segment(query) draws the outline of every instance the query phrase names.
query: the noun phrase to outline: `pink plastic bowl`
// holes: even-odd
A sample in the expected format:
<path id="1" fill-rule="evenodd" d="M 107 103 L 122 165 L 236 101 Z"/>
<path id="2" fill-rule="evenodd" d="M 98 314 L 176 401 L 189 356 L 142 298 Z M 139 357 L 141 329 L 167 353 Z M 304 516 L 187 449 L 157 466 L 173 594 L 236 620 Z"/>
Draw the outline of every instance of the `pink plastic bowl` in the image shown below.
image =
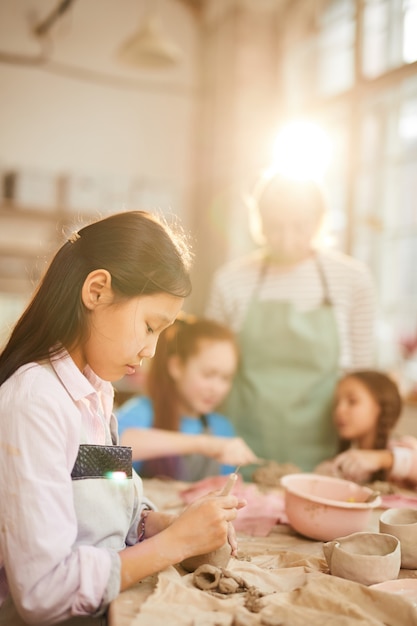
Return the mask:
<path id="1" fill-rule="evenodd" d="M 322 541 L 328 541 L 357 532 L 366 530 L 370 521 L 371 511 L 382 503 L 379 495 L 370 502 L 365 502 L 373 493 L 372 489 L 361 486 L 351 481 L 309 473 L 285 475 L 280 481 L 285 491 L 285 498 L 286 512 L 290 525 L 299 533 L 307 537 Z"/>

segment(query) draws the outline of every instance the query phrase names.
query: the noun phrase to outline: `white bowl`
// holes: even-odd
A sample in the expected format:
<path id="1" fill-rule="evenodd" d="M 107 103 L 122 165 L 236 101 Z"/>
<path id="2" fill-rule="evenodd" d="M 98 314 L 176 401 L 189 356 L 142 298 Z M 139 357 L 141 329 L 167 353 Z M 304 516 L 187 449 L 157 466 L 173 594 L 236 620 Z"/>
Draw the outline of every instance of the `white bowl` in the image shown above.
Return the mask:
<path id="1" fill-rule="evenodd" d="M 281 484 L 284 488 L 286 512 L 290 525 L 299 533 L 307 537 L 322 541 L 328 541 L 357 532 L 367 530 L 372 510 L 381 504 L 381 498 L 377 496 L 369 502 L 365 502 L 375 492 L 371 489 L 347 480 L 310 473 L 285 475 L 281 480 Z"/>
<path id="2" fill-rule="evenodd" d="M 381 514 L 379 522 L 380 532 L 387 533 L 395 536 L 400 540 L 401 548 L 401 567 L 407 569 L 417 569 L 417 510 L 409 508 L 392 508 L 386 510 Z"/>

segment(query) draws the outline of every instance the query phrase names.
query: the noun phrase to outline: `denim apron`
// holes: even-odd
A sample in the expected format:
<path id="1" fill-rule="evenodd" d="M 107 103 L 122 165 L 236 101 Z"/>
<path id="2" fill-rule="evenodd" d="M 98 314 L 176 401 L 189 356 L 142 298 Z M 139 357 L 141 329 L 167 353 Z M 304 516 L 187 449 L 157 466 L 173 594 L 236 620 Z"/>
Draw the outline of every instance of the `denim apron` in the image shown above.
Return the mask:
<path id="1" fill-rule="evenodd" d="M 117 423 L 113 415 L 110 429 L 106 426 L 106 445 L 91 445 L 81 442 L 76 462 L 72 471 L 72 482 L 75 508 L 78 521 L 78 532 L 76 541 L 73 547 L 86 544 L 120 551 L 126 546 L 125 541 L 139 504 L 139 496 L 142 490 L 141 480 L 132 469 L 132 457 L 130 448 L 113 445 L 117 440 Z M 15 609 L 11 596 L 7 597 L 0 610 L 0 626 L 27 626 Z M 106 614 L 95 617 L 75 617 L 59 622 L 59 626 L 107 626 Z M 126 479 L 120 479 L 119 471 L 126 473 Z M 81 435 L 81 441 L 86 440 Z"/>
<path id="2" fill-rule="evenodd" d="M 304 471 L 311 471 L 320 462 L 336 453 L 338 439 L 331 418 L 334 391 L 338 376 L 339 342 L 336 320 L 325 275 L 318 258 L 314 256 L 323 289 L 323 298 L 320 306 L 311 310 L 299 311 L 288 301 L 262 301 L 257 297 L 269 264 L 266 259 L 261 269 L 257 285 L 251 299 L 242 329 L 238 336 L 241 356 L 239 368 L 225 406 L 225 412 L 232 420 L 238 433 L 260 458 L 275 461 L 279 463 L 291 462 L 297 465 Z M 252 466 L 243 470 L 243 475 L 249 480 Z"/>

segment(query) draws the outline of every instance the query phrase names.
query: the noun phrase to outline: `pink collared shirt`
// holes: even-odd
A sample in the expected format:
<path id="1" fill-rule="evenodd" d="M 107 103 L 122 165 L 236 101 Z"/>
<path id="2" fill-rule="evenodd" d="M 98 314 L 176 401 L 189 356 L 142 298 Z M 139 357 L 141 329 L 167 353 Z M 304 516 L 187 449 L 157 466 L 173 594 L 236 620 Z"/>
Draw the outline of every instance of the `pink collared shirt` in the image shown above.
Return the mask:
<path id="1" fill-rule="evenodd" d="M 77 615 L 99 614 L 120 591 L 120 561 L 117 551 L 89 545 L 74 545 L 77 537 L 77 519 L 74 507 L 71 475 L 80 442 L 107 445 L 110 431 L 117 432 L 117 423 L 113 414 L 113 389 L 111 384 L 100 379 L 89 369 L 81 373 L 68 354 L 64 354 L 50 363 L 39 364 L 33 363 L 23 366 L 0 387 L 0 606 L 10 592 L 22 619 L 46 625 Z M 129 535 L 136 532 L 141 507 L 139 505 Z M 140 479 L 138 501 L 142 500 Z"/>

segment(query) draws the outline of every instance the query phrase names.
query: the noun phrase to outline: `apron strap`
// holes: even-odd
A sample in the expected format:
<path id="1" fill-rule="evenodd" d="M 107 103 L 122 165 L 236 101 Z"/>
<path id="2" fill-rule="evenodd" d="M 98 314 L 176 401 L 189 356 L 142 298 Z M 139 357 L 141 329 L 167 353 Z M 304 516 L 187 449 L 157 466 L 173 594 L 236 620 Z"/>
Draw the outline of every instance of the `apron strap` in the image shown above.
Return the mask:
<path id="1" fill-rule="evenodd" d="M 252 294 L 250 300 L 257 300 L 259 293 L 259 291 L 263 283 L 265 276 L 270 265 L 270 261 L 267 255 L 265 255 L 262 262 L 257 280 Z"/>
<path id="2" fill-rule="evenodd" d="M 329 284 L 321 261 L 318 255 L 315 251 L 314 257 L 318 270 L 322 285 L 324 294 L 323 299 L 323 304 L 327 306 L 332 306 L 333 304 L 330 294 Z"/>
<path id="3" fill-rule="evenodd" d="M 333 304 L 330 294 L 329 284 L 321 261 L 318 255 L 315 251 L 313 257 L 317 267 L 320 279 L 323 289 L 323 298 L 322 303 L 327 306 L 332 306 Z M 257 282 L 256 283 L 251 298 L 253 300 L 257 299 L 259 292 L 268 269 L 270 265 L 270 261 L 268 257 L 269 256 L 265 256 L 262 262 L 259 273 Z"/>

